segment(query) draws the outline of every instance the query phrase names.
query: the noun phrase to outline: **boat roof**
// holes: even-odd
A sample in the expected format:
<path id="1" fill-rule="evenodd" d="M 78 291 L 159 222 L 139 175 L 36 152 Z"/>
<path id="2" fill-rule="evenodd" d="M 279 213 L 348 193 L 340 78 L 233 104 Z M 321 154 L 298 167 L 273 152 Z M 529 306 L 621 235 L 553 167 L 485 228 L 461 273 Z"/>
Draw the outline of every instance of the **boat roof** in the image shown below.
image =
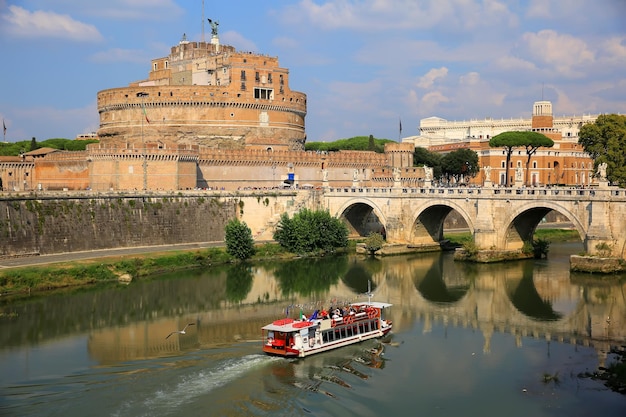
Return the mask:
<path id="1" fill-rule="evenodd" d="M 315 321 L 304 321 L 289 319 L 283 319 L 277 320 L 261 328 L 264 330 L 286 332 L 294 332 L 302 330 L 302 329 L 311 327 L 316 325 L 318 323 Z"/>
<path id="2" fill-rule="evenodd" d="M 363 302 L 358 302 L 352 303 L 349 305 L 354 306 L 362 306 L 364 305 L 369 306 L 380 309 L 391 307 L 393 304 L 381 302 L 371 301 L 365 301 Z"/>

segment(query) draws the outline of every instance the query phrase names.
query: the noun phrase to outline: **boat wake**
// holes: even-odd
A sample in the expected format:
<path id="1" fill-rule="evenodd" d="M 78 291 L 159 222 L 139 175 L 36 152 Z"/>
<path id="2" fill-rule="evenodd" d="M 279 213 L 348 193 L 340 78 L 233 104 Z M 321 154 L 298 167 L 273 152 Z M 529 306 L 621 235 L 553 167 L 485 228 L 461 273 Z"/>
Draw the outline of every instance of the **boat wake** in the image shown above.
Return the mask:
<path id="1" fill-rule="evenodd" d="M 191 402 L 195 399 L 232 382 L 253 369 L 281 359 L 263 355 L 254 354 L 234 359 L 227 360 L 211 370 L 197 372 L 178 377 L 178 381 L 172 385 L 164 386 L 142 400 L 126 402 L 117 413 L 112 414 L 116 416 L 139 415 L 176 415 L 180 407 Z"/>

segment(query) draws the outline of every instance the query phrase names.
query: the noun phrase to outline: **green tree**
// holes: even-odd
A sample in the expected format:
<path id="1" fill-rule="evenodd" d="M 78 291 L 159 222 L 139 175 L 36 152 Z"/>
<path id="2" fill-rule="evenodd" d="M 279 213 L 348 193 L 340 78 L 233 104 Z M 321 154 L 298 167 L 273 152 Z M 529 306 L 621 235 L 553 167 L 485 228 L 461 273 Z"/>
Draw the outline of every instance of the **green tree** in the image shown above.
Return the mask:
<path id="1" fill-rule="evenodd" d="M 303 209 L 297 213 L 290 219 L 286 213 L 283 213 L 275 231 L 273 237 L 280 245 L 290 252 L 300 254 L 310 253 L 318 251 L 326 252 L 330 252 L 337 248 L 346 247 L 347 243 L 348 231 L 346 225 L 336 218 L 331 216 L 327 211 L 312 211 L 307 209 Z"/>
<path id="2" fill-rule="evenodd" d="M 375 141 L 373 135 L 370 135 L 368 141 L 368 150 L 370 151 L 374 151 L 376 150 L 376 146 Z"/>
<path id="3" fill-rule="evenodd" d="M 528 183 L 528 170 L 531 158 L 539 147 L 550 147 L 554 145 L 553 141 L 544 135 L 537 132 L 527 131 L 507 131 L 494 136 L 489 140 L 489 147 L 504 148 L 506 153 L 505 181 L 505 185 L 509 187 L 509 171 L 510 161 L 514 148 L 519 147 L 525 147 L 527 156 L 526 167 L 526 183 Z"/>
<path id="4" fill-rule="evenodd" d="M 32 137 L 30 144 L 30 151 L 34 151 L 34 150 L 38 149 L 38 147 L 37 142 L 35 137 Z"/>
<path id="5" fill-rule="evenodd" d="M 525 148 L 527 157 L 526 162 L 525 185 L 530 185 L 529 177 L 529 173 L 530 163 L 532 157 L 536 152 L 538 148 L 543 147 L 554 147 L 554 141 L 546 136 L 540 133 L 531 131 L 524 131 L 526 132 L 521 132 L 526 141 L 523 145 Z"/>
<path id="6" fill-rule="evenodd" d="M 332 142 L 307 142 L 305 145 L 305 151 L 325 151 L 329 152 L 343 150 L 358 150 L 362 151 L 373 150 L 378 153 L 383 153 L 385 143 L 395 143 L 395 141 L 387 139 L 377 139 L 370 135 L 370 136 L 359 136 L 347 139 L 342 139 Z M 373 149 L 371 147 L 370 137 L 373 139 L 375 145 Z"/>
<path id="7" fill-rule="evenodd" d="M 478 160 L 478 156 L 476 152 L 470 149 L 458 149 L 444 155 L 441 160 L 441 167 L 444 175 L 447 179 L 454 178 L 456 182 L 460 181 L 462 177 L 467 178 L 476 176 L 479 171 Z"/>
<path id="8" fill-rule="evenodd" d="M 426 148 L 416 147 L 413 158 L 413 166 L 427 166 L 433 168 L 433 178 L 440 178 L 442 174 L 442 167 L 441 162 L 442 158 L 441 154 L 427 150 Z"/>
<path id="9" fill-rule="evenodd" d="M 365 241 L 365 247 L 367 251 L 371 254 L 373 254 L 377 251 L 382 248 L 384 244 L 384 240 L 383 236 L 379 233 L 375 232 L 371 232 L 368 236 Z"/>
<path id="10" fill-rule="evenodd" d="M 617 183 L 622 187 L 626 186 L 626 116 L 614 114 L 599 115 L 595 122 L 583 125 L 579 132 L 579 142 L 587 153 L 594 159 L 596 169 L 599 164 L 603 162 L 607 164 L 607 179 L 613 183 Z"/>
<path id="11" fill-rule="evenodd" d="M 251 230 L 245 222 L 241 222 L 237 219 L 233 219 L 226 224 L 225 231 L 225 240 L 227 253 L 236 258 L 244 261 L 254 255 L 255 251 Z"/>

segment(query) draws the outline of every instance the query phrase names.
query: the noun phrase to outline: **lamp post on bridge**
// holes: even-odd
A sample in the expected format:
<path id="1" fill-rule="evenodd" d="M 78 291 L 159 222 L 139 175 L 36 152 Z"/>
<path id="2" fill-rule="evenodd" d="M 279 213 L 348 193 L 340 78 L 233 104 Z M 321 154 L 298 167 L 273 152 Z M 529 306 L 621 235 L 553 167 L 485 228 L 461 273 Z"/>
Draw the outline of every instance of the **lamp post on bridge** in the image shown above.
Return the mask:
<path id="1" fill-rule="evenodd" d="M 144 122 L 144 117 L 147 118 L 145 111 L 144 102 L 144 98 L 150 94 L 143 92 L 139 92 L 135 95 L 141 98 L 142 111 L 141 126 L 142 155 L 143 184 L 143 190 L 146 191 L 147 189 L 147 166 L 146 151 L 144 139 L 144 128 L 143 130 Z"/>

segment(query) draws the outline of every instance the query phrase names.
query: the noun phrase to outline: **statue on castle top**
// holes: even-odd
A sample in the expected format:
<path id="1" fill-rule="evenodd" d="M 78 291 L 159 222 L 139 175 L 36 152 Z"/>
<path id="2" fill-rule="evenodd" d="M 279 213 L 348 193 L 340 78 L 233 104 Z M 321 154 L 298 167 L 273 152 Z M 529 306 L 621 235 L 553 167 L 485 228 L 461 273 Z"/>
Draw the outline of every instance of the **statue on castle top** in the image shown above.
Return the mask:
<path id="1" fill-rule="evenodd" d="M 208 21 L 209 22 L 211 26 L 211 30 L 212 36 L 217 37 L 218 35 L 218 31 L 219 21 L 213 21 L 213 20 L 209 18 Z"/>

